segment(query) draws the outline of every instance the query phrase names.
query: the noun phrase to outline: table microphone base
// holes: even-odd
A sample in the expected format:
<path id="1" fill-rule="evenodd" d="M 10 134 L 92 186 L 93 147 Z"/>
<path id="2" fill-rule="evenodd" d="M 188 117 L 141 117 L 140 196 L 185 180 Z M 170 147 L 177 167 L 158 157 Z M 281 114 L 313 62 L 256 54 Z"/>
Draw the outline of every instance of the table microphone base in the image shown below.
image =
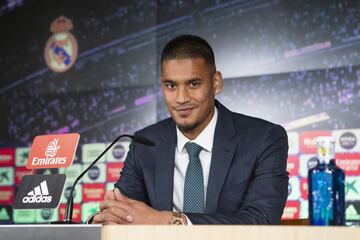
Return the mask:
<path id="1" fill-rule="evenodd" d="M 80 222 L 68 221 L 63 220 L 61 221 L 53 221 L 49 224 L 82 224 Z"/>

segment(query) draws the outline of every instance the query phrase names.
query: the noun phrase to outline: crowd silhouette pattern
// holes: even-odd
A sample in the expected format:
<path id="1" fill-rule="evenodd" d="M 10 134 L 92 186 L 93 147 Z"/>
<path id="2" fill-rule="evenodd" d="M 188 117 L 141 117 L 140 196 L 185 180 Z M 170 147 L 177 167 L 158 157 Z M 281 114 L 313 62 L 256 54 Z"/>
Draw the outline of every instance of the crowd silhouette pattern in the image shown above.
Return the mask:
<path id="1" fill-rule="evenodd" d="M 234 111 L 262 118 L 286 126 L 293 121 L 325 112 L 329 116 L 327 120 L 308 124 L 292 131 L 333 130 L 338 129 L 359 128 L 360 105 L 360 3 L 354 0 L 310 1 L 259 0 L 249 1 L 240 0 L 186 1 L 122 1 L 100 2 L 93 0 L 87 1 L 86 5 L 80 2 L 66 1 L 51 4 L 44 0 L 24 0 L 15 7 L 0 6 L 0 28 L 2 32 L 2 48 L 0 59 L 0 147 L 18 147 L 29 146 L 36 135 L 54 133 L 80 132 L 81 136 L 79 149 L 83 144 L 111 142 L 117 135 L 133 132 L 170 116 L 163 101 L 159 83 L 161 50 L 167 41 L 180 34 L 195 34 L 206 38 L 214 49 L 218 70 L 222 71 L 224 78 L 224 89 L 218 98 L 224 105 Z M 70 71 L 60 74 L 49 71 L 44 61 L 43 53 L 46 41 L 52 34 L 49 30 L 51 22 L 62 14 L 73 21 L 74 27 L 71 31 L 79 45 L 78 59 Z M 81 153 L 77 159 L 81 164 Z"/>

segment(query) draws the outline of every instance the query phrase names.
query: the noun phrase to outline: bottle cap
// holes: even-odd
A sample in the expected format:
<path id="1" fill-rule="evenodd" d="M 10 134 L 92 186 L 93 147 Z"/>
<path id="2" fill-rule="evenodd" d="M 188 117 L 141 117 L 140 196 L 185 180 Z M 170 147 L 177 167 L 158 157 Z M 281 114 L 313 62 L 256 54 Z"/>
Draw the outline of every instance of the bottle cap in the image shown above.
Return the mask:
<path id="1" fill-rule="evenodd" d="M 328 163 L 331 161 L 329 160 L 335 159 L 335 140 L 333 137 L 329 136 L 321 136 L 317 138 L 316 137 L 317 147 L 317 155 L 320 162 L 324 163 Z"/>

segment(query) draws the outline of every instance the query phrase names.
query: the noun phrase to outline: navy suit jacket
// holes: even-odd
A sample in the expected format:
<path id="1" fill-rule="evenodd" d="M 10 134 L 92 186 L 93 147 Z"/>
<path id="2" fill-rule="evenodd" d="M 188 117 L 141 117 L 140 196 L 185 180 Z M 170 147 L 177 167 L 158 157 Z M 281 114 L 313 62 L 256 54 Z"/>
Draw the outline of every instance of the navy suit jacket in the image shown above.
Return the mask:
<path id="1" fill-rule="evenodd" d="M 286 132 L 282 127 L 263 120 L 231 112 L 217 101 L 218 117 L 214 138 L 211 163 L 206 198 L 206 213 L 185 213 L 193 224 L 278 224 L 284 209 L 288 191 L 288 176 L 286 168 L 288 145 Z M 176 126 L 173 120 L 169 118 L 141 130 L 136 133 L 155 142 L 155 147 L 132 143 L 119 180 L 115 185 L 122 193 L 131 198 L 141 201 L 158 210 L 164 210 L 173 211 L 173 183 L 175 151 L 177 139 L 176 132 Z"/>

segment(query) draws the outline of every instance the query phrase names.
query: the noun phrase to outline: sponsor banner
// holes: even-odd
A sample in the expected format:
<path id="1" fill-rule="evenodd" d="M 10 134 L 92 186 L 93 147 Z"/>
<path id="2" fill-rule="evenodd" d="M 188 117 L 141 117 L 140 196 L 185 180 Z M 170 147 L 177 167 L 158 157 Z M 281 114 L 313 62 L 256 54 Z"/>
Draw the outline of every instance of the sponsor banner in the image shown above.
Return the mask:
<path id="1" fill-rule="evenodd" d="M 107 161 L 110 162 L 124 162 L 126 158 L 128 151 L 129 151 L 130 141 L 121 141 L 117 143 L 108 151 L 107 156 Z"/>
<path id="2" fill-rule="evenodd" d="M 360 153 L 337 153 L 336 156 L 336 163 L 339 167 L 345 171 L 346 176 L 356 175 L 360 175 Z"/>
<path id="3" fill-rule="evenodd" d="M 105 184 L 103 183 L 91 183 L 87 184 L 83 184 L 83 202 L 99 202 L 104 200 L 105 194 Z"/>
<path id="4" fill-rule="evenodd" d="M 58 134 L 37 136 L 34 140 L 32 146 L 30 153 L 29 159 L 27 163 L 27 169 L 50 168 L 65 168 L 71 165 L 73 161 L 80 136 L 79 134 L 75 133 L 70 133 L 68 134 Z"/>
<path id="5" fill-rule="evenodd" d="M 282 217 L 282 219 L 299 219 L 300 205 L 299 201 L 287 201 L 286 203 Z"/>
<path id="6" fill-rule="evenodd" d="M 81 156 L 81 148 L 77 148 L 75 154 L 74 158 L 73 163 L 80 163 L 81 161 L 80 154 Z"/>
<path id="7" fill-rule="evenodd" d="M 26 166 L 29 156 L 30 151 L 30 147 L 19 147 L 15 149 L 15 165 L 19 167 L 24 166 Z"/>
<path id="8" fill-rule="evenodd" d="M 12 186 L 14 183 L 14 168 L 12 167 L 1 167 L 0 170 L 0 186 Z"/>
<path id="9" fill-rule="evenodd" d="M 288 137 L 288 143 L 289 147 L 288 152 L 289 155 L 294 154 L 298 154 L 299 152 L 299 134 L 296 132 L 289 132 L 287 133 Z"/>
<path id="10" fill-rule="evenodd" d="M 309 132 L 304 132 L 300 133 L 300 152 L 303 153 L 316 153 L 317 151 L 317 147 L 316 138 L 322 136 L 331 136 L 331 132 L 329 131 L 311 131 Z"/>
<path id="11" fill-rule="evenodd" d="M 102 164 L 96 164 L 92 167 L 89 170 L 84 176 L 83 181 L 85 183 L 90 183 L 105 182 L 106 180 L 106 167 L 105 163 L 100 163 Z M 88 167 L 89 167 L 90 164 L 87 164 L 83 165 L 83 171 Z"/>
<path id="12" fill-rule="evenodd" d="M 106 192 L 111 191 L 115 190 L 114 189 L 114 183 L 107 183 L 106 186 Z"/>
<path id="13" fill-rule="evenodd" d="M 0 205 L 5 205 L 12 204 L 14 200 L 14 198 L 15 192 L 14 187 L 10 186 L 3 186 L 5 187 L 0 187 Z"/>
<path id="14" fill-rule="evenodd" d="M 106 148 L 106 144 L 104 143 L 92 143 L 90 144 L 83 144 L 82 149 L 82 162 L 85 163 L 92 163 Z M 105 158 L 106 154 L 97 162 L 100 163 L 104 163 L 106 159 Z"/>
<path id="15" fill-rule="evenodd" d="M 25 209 L 14 209 L 13 212 L 13 219 L 14 223 L 34 223 L 36 219 L 35 210 Z"/>
<path id="16" fill-rule="evenodd" d="M 288 191 L 288 196 L 287 200 L 299 200 L 300 196 L 300 182 L 298 177 L 291 177 L 289 178 Z"/>
<path id="17" fill-rule="evenodd" d="M 5 223 L 12 223 L 12 217 L 13 213 L 11 212 L 13 212 L 12 207 L 11 205 L 7 205 L 1 206 L 0 204 L 0 224 Z"/>
<path id="18" fill-rule="evenodd" d="M 38 223 L 48 223 L 52 221 L 58 221 L 58 210 L 56 209 L 38 209 L 36 210 L 35 211 L 35 221 Z"/>
<path id="19" fill-rule="evenodd" d="M 298 176 L 299 172 L 299 159 L 297 155 L 289 155 L 287 161 L 287 171 L 289 174 L 289 176 Z"/>
<path id="20" fill-rule="evenodd" d="M 305 155 L 300 155 L 299 168 L 299 175 L 302 177 L 307 177 L 309 168 L 312 168 L 316 166 L 318 161 L 316 155 L 317 154 L 303 154 Z"/>
<path id="21" fill-rule="evenodd" d="M 300 213 L 299 215 L 300 219 L 305 219 L 309 217 L 309 204 L 307 200 L 304 200 L 300 202 Z"/>
<path id="22" fill-rule="evenodd" d="M 360 152 L 360 129 L 344 129 L 342 130 L 334 130 L 332 135 L 335 139 L 335 152 Z"/>
<path id="23" fill-rule="evenodd" d="M 120 177 L 120 173 L 123 167 L 124 163 L 120 162 L 121 163 L 107 163 L 106 168 L 106 181 L 109 182 L 116 182 L 118 181 Z"/>
<path id="24" fill-rule="evenodd" d="M 63 189 L 66 178 L 65 174 L 54 174 L 50 175 L 27 175 L 23 177 L 18 189 L 13 207 L 16 209 L 46 209 L 55 208 L 58 206 Z"/>
<path id="25" fill-rule="evenodd" d="M 360 200 L 360 177 L 356 177 L 346 176 L 345 179 L 345 197 L 346 201 L 351 201 Z"/>
<path id="26" fill-rule="evenodd" d="M 32 170 L 27 169 L 26 167 L 16 167 L 15 170 L 15 184 L 18 185 L 19 185 L 23 176 L 27 175 L 31 175 L 32 171 Z"/>
<path id="27" fill-rule="evenodd" d="M 82 186 L 81 184 L 77 184 L 74 190 L 73 195 L 73 201 L 76 203 L 81 203 L 82 201 Z M 64 190 L 61 199 L 61 203 L 66 203 L 67 201 L 67 199 L 70 194 L 70 193 L 73 183 L 66 183 L 64 187 Z"/>
<path id="28" fill-rule="evenodd" d="M 82 164 L 74 163 L 69 167 L 65 169 L 64 168 L 60 169 L 59 168 L 59 172 L 66 175 L 67 179 L 66 178 L 66 183 L 74 183 L 77 177 L 81 174 L 83 170 L 82 168 Z"/>
<path id="29" fill-rule="evenodd" d="M 59 174 L 59 169 L 55 168 L 51 168 L 53 169 L 35 169 L 31 170 L 33 171 L 33 174 L 41 174 L 46 175 L 55 174 Z"/>
<path id="30" fill-rule="evenodd" d="M 0 148 L 0 166 L 14 166 L 14 162 L 15 150 L 12 148 Z"/>
<path id="31" fill-rule="evenodd" d="M 345 213 L 346 225 L 360 225 L 360 201 L 354 201 L 352 202 L 346 202 L 345 205 Z"/>
<path id="32" fill-rule="evenodd" d="M 72 221 L 77 222 L 81 222 L 81 204 L 77 203 L 76 202 L 73 206 L 73 210 Z M 59 209 L 59 220 L 63 220 L 65 216 L 66 204 L 60 204 Z"/>
<path id="33" fill-rule="evenodd" d="M 88 217 L 89 217 L 93 214 L 99 211 L 99 203 L 97 202 L 90 202 L 86 203 L 83 203 L 82 206 L 82 217 L 81 221 L 85 223 Z"/>
<path id="34" fill-rule="evenodd" d="M 308 179 L 306 178 L 301 178 L 300 181 L 300 186 L 301 198 L 305 200 L 308 200 Z"/>

